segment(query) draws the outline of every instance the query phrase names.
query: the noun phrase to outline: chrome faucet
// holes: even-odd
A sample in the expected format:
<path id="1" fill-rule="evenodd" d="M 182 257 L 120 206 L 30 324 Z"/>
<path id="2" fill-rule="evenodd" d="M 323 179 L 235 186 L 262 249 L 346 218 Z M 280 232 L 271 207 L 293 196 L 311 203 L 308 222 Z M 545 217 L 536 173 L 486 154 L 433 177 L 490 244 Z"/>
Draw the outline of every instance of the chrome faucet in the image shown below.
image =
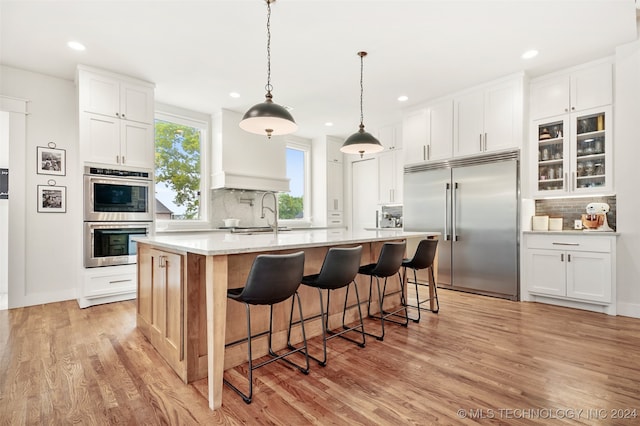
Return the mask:
<path id="1" fill-rule="evenodd" d="M 274 225 L 272 225 L 274 232 L 274 236 L 278 236 L 278 201 L 276 196 L 274 192 L 265 192 L 261 198 L 261 219 L 265 219 L 265 210 L 272 212 L 274 216 Z M 269 194 L 272 196 L 274 201 L 274 207 L 273 209 L 269 207 L 264 205 L 264 198 Z"/>

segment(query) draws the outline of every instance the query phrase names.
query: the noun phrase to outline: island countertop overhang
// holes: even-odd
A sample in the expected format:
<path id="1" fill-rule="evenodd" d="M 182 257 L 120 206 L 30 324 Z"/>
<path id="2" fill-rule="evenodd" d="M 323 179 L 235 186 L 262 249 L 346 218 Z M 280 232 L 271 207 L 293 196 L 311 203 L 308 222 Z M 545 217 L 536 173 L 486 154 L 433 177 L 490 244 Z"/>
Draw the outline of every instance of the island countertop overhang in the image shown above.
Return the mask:
<path id="1" fill-rule="evenodd" d="M 284 250 L 342 244 L 354 244 L 388 240 L 392 238 L 403 239 L 407 238 L 434 237 L 440 236 L 440 232 L 407 232 L 400 230 L 353 231 L 340 228 L 338 229 L 306 230 L 293 230 L 285 232 L 281 232 L 276 236 L 272 233 L 262 233 L 250 235 L 217 232 L 205 233 L 189 233 L 181 234 L 148 236 L 134 239 L 137 242 L 171 250 L 194 253 L 207 256 L 212 255 L 224 255 L 279 250 Z"/>

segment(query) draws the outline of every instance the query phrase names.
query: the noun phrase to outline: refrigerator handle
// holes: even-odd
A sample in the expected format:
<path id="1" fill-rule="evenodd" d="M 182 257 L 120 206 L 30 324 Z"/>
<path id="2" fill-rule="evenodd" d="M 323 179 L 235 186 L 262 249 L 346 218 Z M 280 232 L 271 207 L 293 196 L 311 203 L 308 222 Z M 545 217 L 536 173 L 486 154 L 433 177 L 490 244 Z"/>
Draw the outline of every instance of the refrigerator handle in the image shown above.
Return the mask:
<path id="1" fill-rule="evenodd" d="M 451 201 L 452 209 L 452 241 L 458 241 L 459 237 L 457 233 L 457 194 L 458 184 L 457 182 L 452 185 L 452 203 Z"/>
<path id="2" fill-rule="evenodd" d="M 449 214 L 448 216 L 449 197 L 450 183 L 446 183 L 445 185 L 444 208 L 444 229 L 443 236 L 445 241 L 450 240 L 450 237 L 448 233 L 448 222 Z"/>

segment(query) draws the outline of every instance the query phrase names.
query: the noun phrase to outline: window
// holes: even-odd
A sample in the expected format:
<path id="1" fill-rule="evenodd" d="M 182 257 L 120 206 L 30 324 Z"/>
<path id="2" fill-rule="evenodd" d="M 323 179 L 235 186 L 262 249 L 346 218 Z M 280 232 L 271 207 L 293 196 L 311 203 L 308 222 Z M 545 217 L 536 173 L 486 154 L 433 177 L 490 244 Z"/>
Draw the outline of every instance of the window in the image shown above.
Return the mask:
<path id="1" fill-rule="evenodd" d="M 207 220 L 206 211 L 207 199 L 205 190 L 206 186 L 204 169 L 205 163 L 206 132 L 208 127 L 208 123 L 192 119 L 181 115 L 157 112 L 155 119 L 155 170 L 156 220 L 162 222 L 168 227 L 170 222 L 188 222 L 203 221 Z"/>
<path id="2" fill-rule="evenodd" d="M 309 177 L 310 149 L 310 144 L 305 141 L 298 141 L 288 140 L 286 151 L 286 174 L 290 181 L 290 192 L 279 194 L 279 219 L 304 222 L 310 222 L 310 206 L 309 187 L 310 181 Z"/>

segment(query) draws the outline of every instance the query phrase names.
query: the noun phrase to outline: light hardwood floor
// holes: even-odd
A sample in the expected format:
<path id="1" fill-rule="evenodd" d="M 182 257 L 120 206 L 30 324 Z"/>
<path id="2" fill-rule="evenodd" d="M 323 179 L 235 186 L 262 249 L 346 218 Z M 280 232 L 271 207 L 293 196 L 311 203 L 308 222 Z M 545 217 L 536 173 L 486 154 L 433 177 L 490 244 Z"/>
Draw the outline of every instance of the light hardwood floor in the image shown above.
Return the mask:
<path id="1" fill-rule="evenodd" d="M 474 423 L 525 424 L 606 424 L 634 425 L 640 423 L 640 320 L 531 303 L 521 303 L 440 290 L 440 314 L 427 313 L 419 324 L 411 323 L 408 328 L 391 325 L 383 342 L 370 339 L 363 349 L 338 338 L 329 342 L 329 363 L 325 369 L 314 364 L 308 377 L 277 363 L 256 370 L 254 403 L 247 405 L 234 393 L 225 387 L 221 410 L 210 412 L 205 399 L 206 380 L 185 386 L 135 328 L 135 301 L 130 301 L 79 309 L 75 300 L 0 312 L 0 424 L 9 424 L 309 424 L 470 424 Z M 240 367 L 227 375 L 235 379 L 243 371 Z M 320 349 L 318 338 L 312 340 L 312 349 Z"/>

